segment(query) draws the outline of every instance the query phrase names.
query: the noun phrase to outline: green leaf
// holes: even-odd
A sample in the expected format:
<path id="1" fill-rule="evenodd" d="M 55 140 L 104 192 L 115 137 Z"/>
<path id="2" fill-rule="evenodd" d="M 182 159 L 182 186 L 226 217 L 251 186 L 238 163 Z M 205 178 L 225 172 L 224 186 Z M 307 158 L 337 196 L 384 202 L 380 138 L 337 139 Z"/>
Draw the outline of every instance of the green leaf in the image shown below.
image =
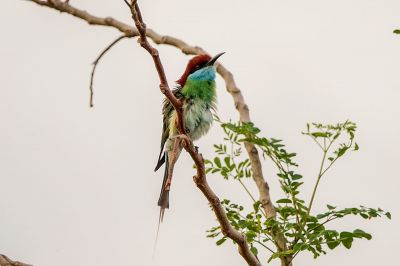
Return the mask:
<path id="1" fill-rule="evenodd" d="M 279 139 L 271 138 L 270 141 L 271 139 L 271 144 L 278 143 L 278 142 L 282 142 L 283 141 Z"/>
<path id="2" fill-rule="evenodd" d="M 329 241 L 327 242 L 327 246 L 331 249 L 333 249 L 337 247 L 340 243 L 340 241 L 336 240 L 338 241 Z"/>
<path id="3" fill-rule="evenodd" d="M 339 157 L 343 156 L 346 152 L 348 148 L 347 146 L 344 146 L 340 148 L 339 149 L 337 153 L 337 157 Z"/>
<path id="4" fill-rule="evenodd" d="M 215 157 L 214 160 L 214 162 L 218 168 L 221 168 L 221 162 L 219 157 Z"/>
<path id="5" fill-rule="evenodd" d="M 299 251 L 303 251 L 303 250 L 307 249 L 308 245 L 309 244 L 303 243 L 296 243 L 293 247 L 293 251 L 295 252 Z"/>
<path id="6" fill-rule="evenodd" d="M 207 235 L 206 237 L 211 238 L 217 237 L 221 232 L 215 232 L 217 233 L 212 233 Z"/>
<path id="7" fill-rule="evenodd" d="M 317 138 L 320 137 L 325 138 L 329 137 L 328 133 L 326 132 L 314 132 L 310 134 L 312 135 L 312 136 Z"/>
<path id="8" fill-rule="evenodd" d="M 257 235 L 254 231 L 249 231 L 247 232 L 246 233 L 247 241 L 250 242 L 252 242 Z"/>
<path id="9" fill-rule="evenodd" d="M 388 219 L 391 219 L 391 213 L 390 212 L 386 212 L 385 215 Z"/>
<path id="10" fill-rule="evenodd" d="M 359 150 L 359 146 L 356 142 L 354 145 L 354 151 L 355 151 Z"/>
<path id="11" fill-rule="evenodd" d="M 297 180 L 302 178 L 302 175 L 296 174 L 295 173 L 292 177 L 293 180 Z"/>
<path id="12" fill-rule="evenodd" d="M 220 239 L 215 243 L 218 245 L 218 246 L 224 243 L 227 239 L 228 238 L 224 237 Z"/>
<path id="13" fill-rule="evenodd" d="M 226 157 L 225 156 L 224 161 L 226 165 L 226 166 L 230 168 L 230 157 Z"/>
<path id="14" fill-rule="evenodd" d="M 336 209 L 336 207 L 328 204 L 327 207 L 330 211 L 331 210 Z"/>
<path id="15" fill-rule="evenodd" d="M 319 214 L 315 217 L 318 219 L 321 219 L 326 217 L 330 215 L 330 213 L 322 213 L 324 214 Z"/>
<path id="16" fill-rule="evenodd" d="M 341 243 L 348 249 L 350 249 L 352 245 L 353 239 L 353 233 L 349 232 L 342 232 L 340 233 Z"/>
<path id="17" fill-rule="evenodd" d="M 354 238 L 345 238 L 347 239 L 343 239 L 341 242 L 343 245 L 344 246 L 348 249 L 350 249 L 352 245 L 353 239 Z"/>
<path id="18" fill-rule="evenodd" d="M 393 33 L 398 34 L 400 34 L 400 29 L 397 29 L 393 31 Z"/>
<path id="19" fill-rule="evenodd" d="M 253 205 L 254 211 L 257 213 L 259 211 L 261 204 L 261 202 L 260 201 L 256 201 Z"/>
<path id="20" fill-rule="evenodd" d="M 371 234 L 367 233 L 362 230 L 358 229 L 357 229 L 353 231 L 353 236 L 359 238 L 364 238 L 368 240 L 371 240 L 372 238 Z"/>
<path id="21" fill-rule="evenodd" d="M 292 201 L 291 200 L 286 198 L 283 198 L 278 200 L 277 199 L 276 203 L 292 203 Z"/>
<path id="22" fill-rule="evenodd" d="M 353 237 L 353 233 L 344 231 L 345 232 L 341 232 L 340 234 L 340 238 L 352 238 Z"/>
<path id="23" fill-rule="evenodd" d="M 251 171 L 248 169 L 246 169 L 245 172 L 246 177 L 250 177 L 251 175 Z"/>
<path id="24" fill-rule="evenodd" d="M 256 256 L 258 255 L 258 252 L 257 247 L 256 249 L 253 245 L 250 249 L 252 253 Z"/>

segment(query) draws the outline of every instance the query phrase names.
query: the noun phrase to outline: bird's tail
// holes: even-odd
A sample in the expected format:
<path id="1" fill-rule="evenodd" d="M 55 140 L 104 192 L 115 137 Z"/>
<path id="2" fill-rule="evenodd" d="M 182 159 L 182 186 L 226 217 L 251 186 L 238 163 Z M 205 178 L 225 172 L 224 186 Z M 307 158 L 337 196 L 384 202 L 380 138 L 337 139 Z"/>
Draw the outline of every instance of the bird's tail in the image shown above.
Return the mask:
<path id="1" fill-rule="evenodd" d="M 169 188 L 170 187 L 166 188 L 166 184 L 168 177 L 169 167 L 169 163 L 168 152 L 165 152 L 164 157 L 165 155 L 165 167 L 163 181 L 159 198 L 158 202 L 158 206 L 160 206 L 160 212 L 159 219 L 159 223 L 163 221 L 163 220 L 165 209 L 169 208 Z"/>
<path id="2" fill-rule="evenodd" d="M 164 152 L 164 154 L 163 158 L 165 158 L 165 168 L 162 186 L 158 202 L 158 206 L 160 206 L 160 211 L 158 223 L 157 228 L 156 238 L 153 250 L 153 259 L 155 255 L 156 246 L 157 246 L 160 225 L 163 220 L 164 214 L 166 208 L 169 208 L 169 188 L 166 188 L 166 184 L 168 177 L 169 162 L 168 157 L 168 152 Z"/>

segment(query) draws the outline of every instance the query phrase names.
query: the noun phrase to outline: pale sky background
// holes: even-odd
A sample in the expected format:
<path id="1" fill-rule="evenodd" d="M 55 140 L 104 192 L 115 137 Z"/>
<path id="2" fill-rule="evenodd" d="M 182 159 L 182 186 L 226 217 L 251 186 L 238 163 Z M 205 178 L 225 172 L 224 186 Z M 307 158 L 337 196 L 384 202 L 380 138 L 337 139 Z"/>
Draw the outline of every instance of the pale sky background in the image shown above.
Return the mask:
<path id="1" fill-rule="evenodd" d="M 217 248 L 213 240 L 205 238 L 205 231 L 217 223 L 205 200 L 194 185 L 192 164 L 187 155 L 181 156 L 177 166 L 171 194 L 171 206 L 162 225 L 155 260 L 152 253 L 159 210 L 156 205 L 163 172 L 153 172 L 158 152 L 161 127 L 161 95 L 158 89 L 158 81 L 149 55 L 132 39 L 121 42 L 100 62 L 95 81 L 95 109 L 88 109 L 88 89 L 91 63 L 102 49 L 120 34 L 115 29 L 90 26 L 76 18 L 20 0 L 1 0 L 0 5 L 0 122 L 0 252 L 12 258 L 40 266 L 95 265 L 167 265 L 246 265 L 231 242 Z M 373 241 L 356 240 L 351 251 L 341 247 L 316 261 L 308 254 L 298 257 L 295 265 L 394 265 L 398 264 L 399 228 L 399 194 L 400 36 L 391 32 L 400 25 L 400 0 L 347 0 L 326 1 L 316 0 L 278 1 L 256 0 L 251 1 L 219 0 L 140 1 L 146 24 L 160 33 L 180 37 L 192 44 L 200 45 L 212 53 L 227 52 L 220 60 L 233 72 L 251 110 L 252 118 L 267 136 L 283 138 L 291 151 L 296 151 L 306 183 L 302 196 L 309 199 L 321 154 L 313 142 L 300 134 L 308 121 L 335 122 L 351 119 L 357 123 L 360 151 L 344 157 L 323 180 L 316 197 L 315 211 L 322 211 L 327 203 L 341 207 L 363 205 L 383 208 L 392 212 L 394 220 L 380 219 L 369 221 L 358 218 L 348 218 L 334 225 L 340 230 L 362 229 L 373 234 Z M 72 4 L 101 16 L 112 16 L 131 24 L 130 15 L 123 1 L 84 1 L 70 0 Z M 169 80 L 174 81 L 179 77 L 189 58 L 174 48 L 159 47 Z M 236 183 L 225 182 L 218 176 L 209 176 L 209 182 L 221 198 L 231 198 L 238 202 L 248 202 L 247 196 Z M 230 95 L 226 93 L 222 79 L 218 78 L 219 114 L 222 119 L 238 119 Z M 214 127 L 198 144 L 205 157 L 212 156 L 212 144 L 220 141 L 222 133 L 218 127 Z M 268 161 L 264 169 L 270 185 L 273 199 L 279 199 L 278 181 Z"/>

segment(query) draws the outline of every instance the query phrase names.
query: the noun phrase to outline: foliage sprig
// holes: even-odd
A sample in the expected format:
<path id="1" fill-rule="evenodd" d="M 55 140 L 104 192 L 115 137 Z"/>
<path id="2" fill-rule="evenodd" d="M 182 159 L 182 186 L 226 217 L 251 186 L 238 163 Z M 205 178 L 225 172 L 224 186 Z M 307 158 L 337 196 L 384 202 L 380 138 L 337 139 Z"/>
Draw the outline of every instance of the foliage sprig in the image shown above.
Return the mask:
<path id="1" fill-rule="evenodd" d="M 217 119 L 225 135 L 223 143 L 214 145 L 215 157 L 211 160 L 206 160 L 207 173 L 218 174 L 227 180 L 234 180 L 239 182 L 253 201 L 253 209 L 246 211 L 244 207 L 226 198 L 221 202 L 233 227 L 245 235 L 253 253 L 258 256 L 260 247 L 270 253 L 269 261 L 278 258 L 290 256 L 292 260 L 302 251 L 312 252 L 314 259 L 325 253 L 330 249 L 334 249 L 341 245 L 348 249 L 352 247 L 354 239 L 371 239 L 372 235 L 360 229 L 354 229 L 342 232 L 327 227 L 330 222 L 350 215 L 359 216 L 365 219 L 369 219 L 384 216 L 390 219 L 392 215 L 379 208 L 371 208 L 362 206 L 340 209 L 328 204 L 326 212 L 314 214 L 311 211 L 320 181 L 329 169 L 341 158 L 350 151 L 359 151 L 359 146 L 355 141 L 356 124 L 348 120 L 342 123 L 325 125 L 320 123 L 308 123 L 302 134 L 311 138 L 322 151 L 322 157 L 311 197 L 307 203 L 300 195 L 301 188 L 304 184 L 303 176 L 297 172 L 298 165 L 295 161 L 296 153 L 289 152 L 281 139 L 264 137 L 260 136 L 260 130 L 251 123 L 224 123 Z M 285 196 L 277 200 L 275 205 L 277 216 L 268 219 L 259 203 L 241 179 L 251 177 L 251 170 L 249 160 L 241 157 L 242 142 L 251 142 L 260 150 L 265 158 L 271 160 L 276 167 L 276 173 Z M 218 225 L 207 231 L 207 237 L 214 238 L 219 238 L 216 242 L 217 246 L 223 244 L 227 238 L 221 234 L 221 229 Z M 284 235 L 287 240 L 288 250 L 279 251 L 276 235 Z"/>

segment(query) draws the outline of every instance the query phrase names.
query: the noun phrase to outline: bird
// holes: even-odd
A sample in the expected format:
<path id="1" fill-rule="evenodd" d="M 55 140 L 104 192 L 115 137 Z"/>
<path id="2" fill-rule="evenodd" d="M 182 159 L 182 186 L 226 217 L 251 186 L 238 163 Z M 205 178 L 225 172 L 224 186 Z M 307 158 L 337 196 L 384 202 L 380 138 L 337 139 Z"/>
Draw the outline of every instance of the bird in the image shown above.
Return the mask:
<path id="1" fill-rule="evenodd" d="M 225 53 L 220 53 L 212 57 L 206 54 L 201 54 L 190 59 L 183 74 L 176 82 L 176 88 L 172 91 L 175 97 L 179 99 L 183 104 L 182 108 L 183 112 L 184 128 L 186 135 L 190 137 L 193 142 L 197 140 L 208 132 L 213 121 L 213 114 L 216 110 L 216 70 L 215 63 L 219 57 Z M 154 170 L 155 172 L 165 163 L 164 175 L 158 203 L 160 210 L 159 224 L 163 220 L 165 209 L 169 208 L 169 196 L 172 174 L 172 168 L 179 156 L 182 147 L 174 147 L 175 141 L 174 137 L 180 134 L 178 128 L 177 122 L 178 118 L 176 111 L 168 99 L 164 99 L 162 108 L 163 122 L 160 151 L 157 164 Z"/>

